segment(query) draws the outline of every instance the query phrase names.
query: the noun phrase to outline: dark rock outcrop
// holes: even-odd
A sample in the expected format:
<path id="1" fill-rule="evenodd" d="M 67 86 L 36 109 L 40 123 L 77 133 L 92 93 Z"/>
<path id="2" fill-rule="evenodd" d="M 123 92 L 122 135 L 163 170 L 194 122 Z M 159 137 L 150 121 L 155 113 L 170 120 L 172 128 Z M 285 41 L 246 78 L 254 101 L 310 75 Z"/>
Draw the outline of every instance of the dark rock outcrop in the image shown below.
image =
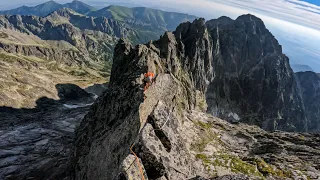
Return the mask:
<path id="1" fill-rule="evenodd" d="M 320 114 L 319 110 L 320 100 L 320 75 L 314 72 L 308 71 L 306 72 L 300 72 L 296 73 L 296 76 L 298 81 L 302 99 L 304 103 L 304 106 L 306 114 L 308 121 L 308 132 L 316 133 L 320 133 Z"/>
<path id="2" fill-rule="evenodd" d="M 28 109 L 18 109 L 0 107 L 1 122 L 0 131 L 0 136 L 2 139 L 0 143 L 0 179 L 9 180 L 13 179 L 17 180 L 30 179 L 62 179 L 71 175 L 71 160 L 70 160 L 72 145 L 74 136 L 74 130 L 84 116 L 89 111 L 89 106 L 76 109 L 70 109 L 62 106 L 50 105 L 46 102 L 46 108 Z"/>
<path id="3" fill-rule="evenodd" d="M 293 72 L 290 67 L 288 58 L 282 53 L 282 49 L 278 42 L 270 32 L 266 28 L 263 22 L 258 18 L 251 15 L 243 15 L 233 21 L 225 17 L 216 20 L 208 21 L 207 25 L 211 35 L 213 44 L 213 55 L 214 79 L 209 85 L 207 93 L 208 112 L 209 112 L 219 117 L 233 121 L 239 121 L 258 125 L 264 129 L 271 130 L 302 131 L 306 131 L 306 120 L 302 102 Z"/>
<path id="4" fill-rule="evenodd" d="M 64 102 L 73 101 L 90 102 L 90 101 L 92 102 L 94 98 L 93 97 L 94 95 L 87 92 L 76 85 L 72 84 L 58 84 L 57 83 L 56 88 L 58 92 L 58 96 L 60 97 L 60 101 Z"/>

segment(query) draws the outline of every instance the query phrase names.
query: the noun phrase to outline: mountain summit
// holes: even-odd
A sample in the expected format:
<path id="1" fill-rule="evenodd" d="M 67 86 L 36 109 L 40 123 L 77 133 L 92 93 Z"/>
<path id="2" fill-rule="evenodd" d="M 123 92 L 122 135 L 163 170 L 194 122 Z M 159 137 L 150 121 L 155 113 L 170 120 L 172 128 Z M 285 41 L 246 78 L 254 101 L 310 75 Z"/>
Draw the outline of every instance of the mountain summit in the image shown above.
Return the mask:
<path id="1" fill-rule="evenodd" d="M 207 94 L 208 110 L 210 113 L 222 118 L 232 121 L 239 121 L 257 125 L 267 130 L 306 131 L 307 122 L 304 109 L 303 104 L 294 74 L 289 64 L 289 59 L 282 52 L 282 47 L 265 26 L 262 20 L 251 15 L 243 15 L 233 21 L 221 19 L 216 21 L 208 21 L 206 25 L 210 31 L 214 48 L 213 55 L 214 80 L 209 83 Z"/>
<path id="2" fill-rule="evenodd" d="M 95 9 L 95 8 L 89 5 L 77 0 L 72 1 L 71 3 L 69 3 L 62 5 L 66 8 L 69 8 L 81 14 L 85 14 L 91 11 L 94 11 Z"/>
<path id="3" fill-rule="evenodd" d="M 80 1 L 75 0 L 70 3 L 64 4 L 60 4 L 52 0 L 33 7 L 22 6 L 15 9 L 10 10 L 0 11 L 0 14 L 13 15 L 28 15 L 41 16 L 45 16 L 57 10 L 66 7 L 64 8 L 69 8 L 79 13 L 81 13 L 83 14 L 93 10 L 95 10 L 96 9 Z"/>

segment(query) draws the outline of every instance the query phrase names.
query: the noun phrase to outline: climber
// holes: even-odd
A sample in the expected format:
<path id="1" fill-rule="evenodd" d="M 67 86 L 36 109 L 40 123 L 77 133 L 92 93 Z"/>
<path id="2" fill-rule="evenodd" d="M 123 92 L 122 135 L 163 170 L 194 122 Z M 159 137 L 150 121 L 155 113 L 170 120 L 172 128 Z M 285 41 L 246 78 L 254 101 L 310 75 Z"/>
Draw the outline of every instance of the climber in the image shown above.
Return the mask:
<path id="1" fill-rule="evenodd" d="M 154 80 L 155 74 L 152 72 L 147 72 L 149 73 L 145 73 L 144 76 L 144 91 L 145 91 L 150 87 Z"/>

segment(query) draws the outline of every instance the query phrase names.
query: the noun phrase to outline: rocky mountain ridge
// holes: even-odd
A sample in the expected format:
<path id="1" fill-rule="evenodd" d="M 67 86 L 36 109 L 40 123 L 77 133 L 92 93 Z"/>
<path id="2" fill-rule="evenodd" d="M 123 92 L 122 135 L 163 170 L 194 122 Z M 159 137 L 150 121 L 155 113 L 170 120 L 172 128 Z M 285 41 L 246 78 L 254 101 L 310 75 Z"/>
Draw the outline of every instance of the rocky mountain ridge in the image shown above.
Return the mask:
<path id="1" fill-rule="evenodd" d="M 296 72 L 300 72 L 313 71 L 314 73 L 314 71 L 310 66 L 301 64 L 291 64 L 291 66 L 295 73 Z"/>
<path id="2" fill-rule="evenodd" d="M 212 107 L 212 99 L 219 104 L 236 92 L 232 88 L 237 79 L 260 80 L 265 83 L 261 93 L 269 98 L 269 92 L 281 100 L 267 101 L 294 114 L 296 109 L 290 108 L 290 104 L 300 106 L 302 99 L 296 92 L 298 88 L 287 59 L 281 52 L 281 47 L 266 28 L 261 20 L 251 15 L 244 15 L 235 20 L 224 19 L 220 26 L 220 20 L 205 22 L 203 18 L 190 23 L 183 23 L 173 33 L 167 32 L 158 40 L 147 44 L 134 46 L 121 39 L 116 46 L 109 87 L 93 106 L 76 131 L 73 153 L 74 157 L 74 179 L 142 179 L 175 179 L 318 179 L 320 174 L 319 159 L 319 135 L 277 132 L 266 132 L 258 127 L 240 123 L 234 125 L 206 113 L 208 105 Z M 157 73 L 155 82 L 147 91 L 143 92 L 143 74 L 149 71 Z M 270 113 L 258 111 L 254 113 L 264 113 L 270 117 L 260 119 L 268 124 L 269 119 L 275 118 L 280 113 L 269 108 Z M 229 89 L 224 97 L 208 96 L 208 93 L 217 94 L 216 88 Z M 282 121 L 298 126 L 301 120 L 290 117 Z M 233 96 L 227 104 L 232 108 L 240 108 Z M 289 103 L 289 109 L 278 105 L 279 101 Z M 273 129 L 286 129 L 287 125 L 279 126 L 274 125 Z M 241 81 L 235 90 L 244 90 Z M 213 87 L 209 87 L 216 82 L 223 82 Z M 278 90 L 285 86 L 284 93 Z M 232 40 L 237 44 L 227 44 Z M 249 94 L 241 94 L 244 99 Z M 261 104 L 264 100 L 257 99 Z M 288 93 L 290 100 L 286 100 Z M 223 76 L 229 79 L 224 81 Z M 246 62 L 249 66 L 245 65 L 242 61 Z M 241 119 L 244 115 L 239 113 Z"/>
<path id="3" fill-rule="evenodd" d="M 0 11 L 0 14 L 7 15 L 27 15 L 40 16 L 44 17 L 60 9 L 67 8 L 84 15 L 92 17 L 104 17 L 124 22 L 130 24 L 134 25 L 138 28 L 144 25 L 143 29 L 150 28 L 147 30 L 153 30 L 161 31 L 157 33 L 163 34 L 163 30 L 169 30 L 171 31 L 175 29 L 179 23 L 187 21 L 192 21 L 197 18 L 196 16 L 180 13 L 163 11 L 161 10 L 143 7 L 136 7 L 132 8 L 121 6 L 113 5 L 97 10 L 89 5 L 77 0 L 72 1 L 71 3 L 61 4 L 51 0 L 42 4 L 32 7 L 23 6 L 12 10 Z"/>
<path id="4" fill-rule="evenodd" d="M 95 10 L 95 8 L 88 5 L 80 1 L 76 0 L 72 1 L 71 3 L 61 4 L 58 3 L 54 1 L 50 0 L 50 1 L 38 5 L 33 7 L 23 6 L 19 7 L 15 9 L 10 10 L 0 11 L 0 14 L 9 15 L 27 15 L 42 16 L 46 16 L 51 13 L 59 9 L 64 8 L 69 8 L 79 13 L 84 14 L 89 12 Z"/>
<path id="5" fill-rule="evenodd" d="M 166 30 L 172 31 L 178 26 L 177 22 L 192 21 L 198 17 L 195 16 L 181 13 L 169 12 L 156 9 L 149 8 L 143 7 L 136 7 L 130 8 L 122 6 L 112 5 L 105 8 L 95 11 L 90 12 L 86 15 L 96 17 L 101 17 L 101 16 L 121 21 L 127 22 L 144 23 Z"/>
<path id="6" fill-rule="evenodd" d="M 70 9 L 62 9 L 52 13 L 48 16 L 43 18 L 34 16 L 22 16 L 18 15 L 8 16 L 1 16 L 1 27 L 7 29 L 16 30 L 26 34 L 38 36 L 43 40 L 62 40 L 67 42 L 74 46 L 81 51 L 89 55 L 90 48 L 93 49 L 102 49 L 107 52 L 99 52 L 103 54 L 112 54 L 112 44 L 117 40 L 112 38 L 127 37 L 127 32 L 129 28 L 123 23 L 103 18 L 90 18 L 74 12 Z M 105 42 L 103 43 L 98 43 L 97 39 Z M 107 59 L 104 57 L 96 60 L 102 60 Z M 94 48 L 97 46 L 103 46 L 101 47 Z M 101 27 L 97 25 L 101 25 Z"/>

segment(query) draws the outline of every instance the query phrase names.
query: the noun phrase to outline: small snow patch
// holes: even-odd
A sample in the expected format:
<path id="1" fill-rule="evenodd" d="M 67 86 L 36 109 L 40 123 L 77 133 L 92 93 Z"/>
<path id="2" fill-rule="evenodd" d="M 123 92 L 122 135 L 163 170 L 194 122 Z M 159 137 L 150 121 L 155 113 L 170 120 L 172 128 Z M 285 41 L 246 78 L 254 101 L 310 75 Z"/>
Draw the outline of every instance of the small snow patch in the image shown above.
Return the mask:
<path id="1" fill-rule="evenodd" d="M 69 109 L 73 109 L 85 107 L 90 106 L 94 103 L 89 103 L 91 104 L 81 104 L 77 105 L 69 104 L 63 104 L 63 106 Z"/>
<path id="2" fill-rule="evenodd" d="M 239 115 L 236 114 L 236 113 L 232 113 L 232 112 L 228 114 L 229 119 L 231 116 L 234 120 L 239 121 L 240 119 Z"/>

